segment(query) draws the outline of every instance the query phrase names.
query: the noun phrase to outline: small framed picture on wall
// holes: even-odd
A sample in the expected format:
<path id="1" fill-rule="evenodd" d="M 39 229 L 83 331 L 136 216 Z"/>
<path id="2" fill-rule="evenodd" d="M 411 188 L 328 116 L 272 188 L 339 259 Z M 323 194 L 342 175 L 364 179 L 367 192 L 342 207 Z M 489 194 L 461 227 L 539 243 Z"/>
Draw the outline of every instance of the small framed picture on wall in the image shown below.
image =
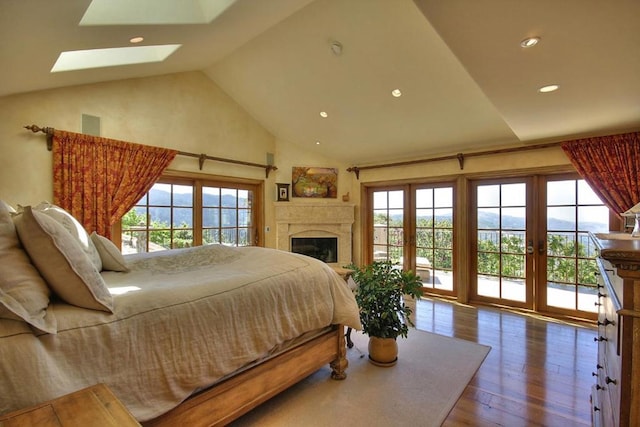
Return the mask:
<path id="1" fill-rule="evenodd" d="M 277 183 L 277 201 L 289 201 L 289 190 L 290 184 L 286 183 Z"/>

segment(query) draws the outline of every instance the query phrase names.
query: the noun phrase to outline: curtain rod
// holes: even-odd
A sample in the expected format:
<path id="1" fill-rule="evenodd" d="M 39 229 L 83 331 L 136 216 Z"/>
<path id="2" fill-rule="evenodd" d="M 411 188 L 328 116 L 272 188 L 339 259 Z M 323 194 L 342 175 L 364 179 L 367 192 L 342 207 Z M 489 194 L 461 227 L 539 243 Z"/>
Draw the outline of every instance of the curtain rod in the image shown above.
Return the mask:
<path id="1" fill-rule="evenodd" d="M 438 161 L 458 159 L 460 170 L 464 170 L 464 161 L 465 157 L 476 157 L 489 155 L 531 150 L 559 146 L 563 142 L 553 142 L 548 143 L 518 147 L 490 150 L 479 152 L 474 152 L 466 154 L 460 153 L 438 157 L 405 161 L 385 164 L 364 166 L 359 167 L 355 166 L 347 168 L 347 172 L 353 172 L 356 174 L 356 178 L 359 179 L 359 174 L 361 170 L 403 166 Z"/>
<path id="2" fill-rule="evenodd" d="M 264 168 L 266 173 L 266 178 L 268 178 L 271 171 L 277 170 L 276 165 L 266 165 L 236 160 L 210 156 L 203 153 L 199 154 L 182 151 L 178 151 L 178 155 L 197 158 L 199 162 L 199 169 L 202 170 L 205 160 L 210 160 L 235 164 L 247 166 Z M 40 132 L 47 134 L 47 148 L 50 152 L 52 149 L 52 140 L 55 130 L 53 127 L 41 127 L 32 124 L 23 127 L 35 133 Z"/>

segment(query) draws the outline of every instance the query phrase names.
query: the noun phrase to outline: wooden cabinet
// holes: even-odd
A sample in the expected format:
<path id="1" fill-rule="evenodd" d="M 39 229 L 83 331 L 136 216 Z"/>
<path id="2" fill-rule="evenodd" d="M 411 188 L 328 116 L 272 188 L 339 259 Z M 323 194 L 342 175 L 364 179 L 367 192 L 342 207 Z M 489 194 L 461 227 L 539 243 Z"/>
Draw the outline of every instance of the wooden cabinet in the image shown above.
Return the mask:
<path id="1" fill-rule="evenodd" d="M 26 427 L 30 426 L 47 427 L 118 427 L 141 426 L 122 403 L 117 399 L 106 385 L 99 384 L 38 405 L 0 416 L 0 427 Z"/>
<path id="2" fill-rule="evenodd" d="M 599 252 L 598 263 L 599 268 L 598 289 L 598 334 L 595 338 L 598 342 L 598 359 L 594 371 L 595 384 L 592 395 L 594 426 L 640 426 L 640 239 L 634 239 L 622 234 L 597 234 L 593 237 Z"/>

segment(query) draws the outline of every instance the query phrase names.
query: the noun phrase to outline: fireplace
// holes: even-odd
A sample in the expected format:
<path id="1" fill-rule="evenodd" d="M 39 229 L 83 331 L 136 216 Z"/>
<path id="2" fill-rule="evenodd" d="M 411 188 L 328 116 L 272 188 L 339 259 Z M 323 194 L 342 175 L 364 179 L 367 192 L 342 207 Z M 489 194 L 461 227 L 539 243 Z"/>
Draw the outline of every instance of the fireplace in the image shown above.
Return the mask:
<path id="1" fill-rule="evenodd" d="M 319 254 L 315 257 L 327 257 L 326 251 L 331 251 L 333 256 L 329 261 L 323 260 L 329 264 L 344 266 L 350 264 L 352 260 L 352 228 L 355 218 L 355 206 L 351 204 L 339 203 L 321 203 L 275 202 L 275 217 L 277 234 L 276 243 L 277 249 L 294 252 L 302 250 L 297 248 L 298 244 L 305 246 L 307 250 Z M 311 245 L 326 245 L 325 238 L 333 245 L 328 249 L 323 246 L 318 249 L 311 248 Z"/>
<path id="2" fill-rule="evenodd" d="M 337 243 L 338 239 L 334 237 L 291 237 L 291 252 L 302 254 L 324 261 L 326 263 L 337 263 L 338 259 L 338 247 Z"/>

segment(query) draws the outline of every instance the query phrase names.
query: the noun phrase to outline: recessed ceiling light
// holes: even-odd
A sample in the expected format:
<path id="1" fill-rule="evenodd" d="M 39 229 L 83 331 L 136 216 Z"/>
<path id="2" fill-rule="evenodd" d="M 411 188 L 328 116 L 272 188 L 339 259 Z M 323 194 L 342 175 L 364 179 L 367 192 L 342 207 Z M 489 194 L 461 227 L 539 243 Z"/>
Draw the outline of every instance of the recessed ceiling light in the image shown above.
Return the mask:
<path id="1" fill-rule="evenodd" d="M 129 42 L 134 44 L 139 43 L 143 41 L 144 41 L 144 37 L 140 36 L 135 36 L 137 37 L 132 37 L 129 41 Z"/>
<path id="2" fill-rule="evenodd" d="M 315 143 L 316 145 L 320 145 L 320 141 L 316 141 Z"/>
<path id="3" fill-rule="evenodd" d="M 536 45 L 540 42 L 540 37 L 530 37 L 526 38 L 520 42 L 520 46 L 523 48 L 528 48 L 532 47 Z"/>
<path id="4" fill-rule="evenodd" d="M 538 90 L 538 92 L 542 93 L 546 93 L 553 92 L 559 89 L 559 85 L 555 84 L 551 84 L 553 85 L 549 85 L 541 87 Z"/>
<path id="5" fill-rule="evenodd" d="M 398 97 L 402 96 L 402 93 L 400 89 L 395 89 L 391 91 L 392 96 L 393 96 L 397 98 Z"/>
<path id="6" fill-rule="evenodd" d="M 326 118 L 328 117 L 328 113 L 324 111 L 321 111 L 320 114 L 321 117 Z"/>

